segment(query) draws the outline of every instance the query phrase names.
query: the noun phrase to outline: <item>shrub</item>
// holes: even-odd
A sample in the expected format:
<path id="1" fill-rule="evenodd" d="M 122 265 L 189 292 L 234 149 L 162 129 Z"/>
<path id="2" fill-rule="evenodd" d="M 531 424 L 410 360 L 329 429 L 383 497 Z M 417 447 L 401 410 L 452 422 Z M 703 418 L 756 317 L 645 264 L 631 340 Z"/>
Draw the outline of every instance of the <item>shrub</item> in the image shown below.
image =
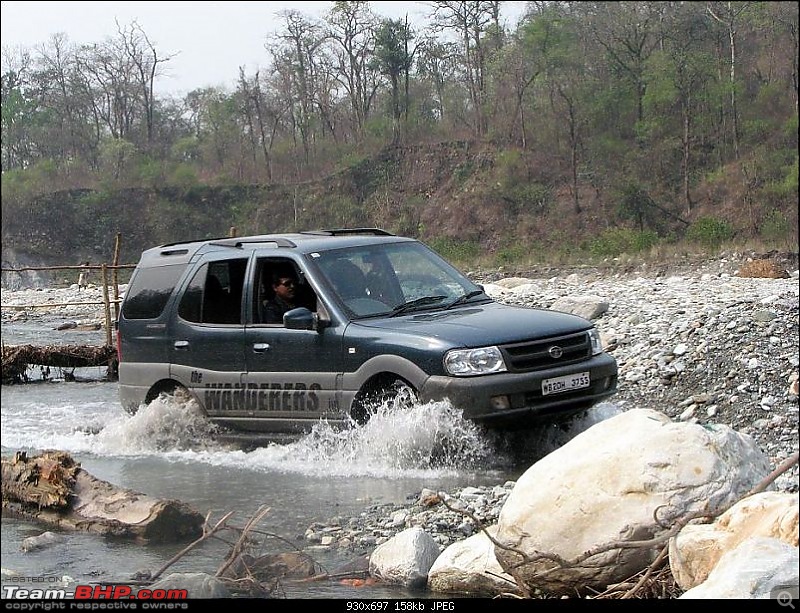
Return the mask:
<path id="1" fill-rule="evenodd" d="M 733 230 L 731 226 L 728 222 L 712 217 L 703 217 L 692 223 L 687 232 L 687 239 L 692 242 L 702 245 L 709 248 L 716 248 L 733 237 Z"/>
<path id="2" fill-rule="evenodd" d="M 186 163 L 182 163 L 177 165 L 170 175 L 169 182 L 170 184 L 183 189 L 188 189 L 197 186 L 199 182 L 197 175 L 193 167 Z"/>
<path id="3" fill-rule="evenodd" d="M 460 240 L 448 237 L 437 237 L 431 239 L 428 244 L 443 257 L 449 261 L 458 263 L 471 261 L 477 258 L 481 253 L 481 248 L 477 241 L 464 240 Z"/>
<path id="4" fill-rule="evenodd" d="M 473 173 L 474 169 L 474 165 L 471 161 L 467 161 L 459 164 L 454 168 L 453 175 L 454 178 L 457 183 L 461 184 L 467 180 Z"/>
<path id="5" fill-rule="evenodd" d="M 765 217 L 761 224 L 760 230 L 761 236 L 765 239 L 776 242 L 782 241 L 786 239 L 790 236 L 790 224 L 786 217 L 781 211 L 773 209 Z"/>
<path id="6" fill-rule="evenodd" d="M 589 243 L 588 249 L 593 255 L 603 257 L 616 256 L 626 253 L 637 253 L 651 249 L 659 242 L 659 236 L 651 230 L 637 231 L 627 228 L 609 228 Z"/>
<path id="7" fill-rule="evenodd" d="M 529 246 L 517 243 L 503 248 L 497 252 L 497 259 L 500 264 L 508 264 L 521 263 L 530 257 L 530 248 Z"/>

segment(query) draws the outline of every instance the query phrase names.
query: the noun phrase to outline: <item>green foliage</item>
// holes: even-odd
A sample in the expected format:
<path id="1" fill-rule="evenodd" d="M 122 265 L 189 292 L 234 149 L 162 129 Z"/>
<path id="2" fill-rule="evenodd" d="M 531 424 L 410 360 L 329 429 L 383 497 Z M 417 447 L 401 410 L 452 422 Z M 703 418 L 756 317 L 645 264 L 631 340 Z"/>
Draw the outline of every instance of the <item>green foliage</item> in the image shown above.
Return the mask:
<path id="1" fill-rule="evenodd" d="M 773 209 L 767 215 L 761 223 L 761 236 L 765 239 L 777 243 L 784 241 L 790 238 L 792 229 L 788 220 L 785 214 L 778 210 Z"/>
<path id="2" fill-rule="evenodd" d="M 119 181 L 128 178 L 134 169 L 134 163 L 136 155 L 136 148 L 134 144 L 123 139 L 112 139 L 110 138 L 103 141 L 100 146 L 100 159 L 103 172 L 113 181 Z"/>
<path id="3" fill-rule="evenodd" d="M 687 232 L 687 239 L 692 242 L 697 243 L 705 247 L 714 249 L 719 247 L 725 242 L 730 240 L 734 234 L 731 224 L 724 220 L 712 217 L 702 217 L 691 224 Z"/>
<path id="4" fill-rule="evenodd" d="M 449 261 L 455 263 L 469 262 L 475 260 L 482 252 L 480 245 L 477 241 L 467 240 L 460 240 L 449 237 L 435 237 L 428 241 L 429 246 Z"/>
<path id="5" fill-rule="evenodd" d="M 790 116 L 788 120 L 787 120 L 783 129 L 784 135 L 792 140 L 796 149 L 797 145 L 798 135 L 798 114 L 796 113 Z"/>
<path id="6" fill-rule="evenodd" d="M 774 133 L 774 127 L 773 122 L 766 118 L 757 118 L 741 122 L 741 135 L 743 140 L 749 143 L 760 143 L 765 142 L 769 139 L 770 135 Z"/>
<path id="7" fill-rule="evenodd" d="M 170 150 L 170 155 L 172 159 L 181 162 L 187 162 L 201 159 L 201 149 L 199 139 L 194 136 L 189 136 L 178 139 L 172 146 Z"/>
<path id="8" fill-rule="evenodd" d="M 342 195 L 332 194 L 325 199 L 325 211 L 324 216 L 328 224 L 333 227 L 339 227 L 358 226 L 363 224 L 364 218 L 364 210 L 352 198 Z M 318 220 L 310 224 L 313 226 L 319 226 Z M 318 216 L 321 211 L 317 210 L 316 215 Z M 308 211 L 309 214 L 314 211 Z"/>
<path id="9" fill-rule="evenodd" d="M 365 132 L 368 137 L 378 139 L 384 142 L 391 139 L 392 131 L 392 121 L 390 117 L 383 116 L 381 117 L 373 117 L 368 120 L 365 125 Z"/>
<path id="10" fill-rule="evenodd" d="M 512 149 L 506 149 L 496 153 L 494 161 L 494 172 L 498 181 L 504 189 L 509 189 L 523 182 L 527 181 L 528 173 L 527 167 L 521 154 L 518 150 Z"/>
<path id="11" fill-rule="evenodd" d="M 2 173 L 2 199 L 4 206 L 7 201 L 19 201 L 29 198 L 33 193 L 33 186 L 29 172 L 20 169 L 7 171 Z"/>
<path id="12" fill-rule="evenodd" d="M 591 254 L 602 257 L 618 256 L 622 254 L 631 254 L 649 250 L 659 242 L 658 234 L 649 230 L 637 231 L 626 228 L 609 228 L 589 243 L 588 249 Z"/>
<path id="13" fill-rule="evenodd" d="M 170 184 L 183 189 L 189 189 L 199 185 L 199 180 L 195 170 L 190 164 L 182 163 L 177 165 L 170 174 L 169 179 Z"/>
<path id="14" fill-rule="evenodd" d="M 500 264 L 510 264 L 521 263 L 527 260 L 530 256 L 530 248 L 528 244 L 516 243 L 501 248 L 497 253 L 497 259 Z"/>
<path id="15" fill-rule="evenodd" d="M 137 172 L 140 183 L 146 186 L 153 187 L 158 187 L 163 185 L 164 181 L 162 163 L 149 157 L 143 157 L 139 162 Z"/>
<path id="16" fill-rule="evenodd" d="M 459 164 L 454 168 L 453 175 L 454 180 L 460 185 L 464 183 L 473 174 L 474 170 L 474 165 L 472 161 L 468 161 Z"/>
<path id="17" fill-rule="evenodd" d="M 365 153 L 357 151 L 352 151 L 348 152 L 343 152 L 338 159 L 337 168 L 341 170 L 358 166 L 368 160 L 368 157 Z"/>
<path id="18" fill-rule="evenodd" d="M 547 211 L 554 199 L 552 189 L 548 186 L 534 182 L 514 186 L 513 188 L 507 189 L 504 195 L 504 200 L 508 204 L 510 212 L 515 215 L 524 214 L 539 214 Z"/>

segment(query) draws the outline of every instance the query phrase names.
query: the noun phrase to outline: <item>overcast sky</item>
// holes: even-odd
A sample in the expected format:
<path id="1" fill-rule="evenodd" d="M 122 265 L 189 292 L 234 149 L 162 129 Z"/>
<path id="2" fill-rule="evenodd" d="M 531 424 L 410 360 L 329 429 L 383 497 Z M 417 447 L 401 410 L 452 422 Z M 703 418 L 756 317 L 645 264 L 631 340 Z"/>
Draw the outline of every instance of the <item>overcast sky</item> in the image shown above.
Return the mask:
<path id="1" fill-rule="evenodd" d="M 3 50 L 21 47 L 32 48 L 48 41 L 52 34 L 65 33 L 70 41 L 77 44 L 101 42 L 117 34 L 116 20 L 125 27 L 136 20 L 162 56 L 175 55 L 163 68 L 163 75 L 157 84 L 160 92 L 182 95 L 198 87 L 219 86 L 232 90 L 235 86 L 240 66 L 244 66 L 249 74 L 268 65 L 269 57 L 264 47 L 266 36 L 275 31 L 281 23 L 276 14 L 282 10 L 293 9 L 311 17 L 321 17 L 333 6 L 333 2 L 313 1 L 287 2 L 255 1 L 250 2 L 156 1 L 102 2 L 64 1 L 49 2 L 2 0 L 0 20 Z M 430 9 L 428 2 L 371 1 L 370 6 L 375 13 L 392 18 L 408 17 L 418 28 L 425 25 Z M 508 2 L 503 7 L 503 20 L 510 24 L 516 23 L 524 8 L 525 2 Z"/>

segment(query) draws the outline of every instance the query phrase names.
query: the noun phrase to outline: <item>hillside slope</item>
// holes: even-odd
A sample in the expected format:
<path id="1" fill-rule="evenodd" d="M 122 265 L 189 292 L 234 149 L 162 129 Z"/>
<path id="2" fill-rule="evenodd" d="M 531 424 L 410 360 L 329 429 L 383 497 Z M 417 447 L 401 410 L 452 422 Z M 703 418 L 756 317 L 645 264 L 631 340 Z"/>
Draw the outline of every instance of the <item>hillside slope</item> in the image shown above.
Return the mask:
<path id="1" fill-rule="evenodd" d="M 733 169 L 730 178 L 696 188 L 698 202 L 689 215 L 673 202 L 654 202 L 645 216 L 648 228 L 618 217 L 617 197 L 611 190 L 586 182 L 579 185 L 577 204 L 564 169 L 545 156 L 463 141 L 390 148 L 320 180 L 294 185 L 223 185 L 194 187 L 128 188 L 110 191 L 76 190 L 44 194 L 24 202 L 3 201 L 2 252 L 4 268 L 20 263 L 48 265 L 111 261 L 116 235 L 121 235 L 121 262 L 134 263 L 143 249 L 168 242 L 227 235 L 232 226 L 239 235 L 337 227 L 376 226 L 436 243 L 449 240 L 468 244 L 478 253 L 530 254 L 535 251 L 552 255 L 577 251 L 608 229 L 622 225 L 657 230 L 660 236 L 679 236 L 695 220 L 708 215 L 723 217 L 738 235 L 747 238 L 755 233 L 771 211 L 765 203 L 742 198 Z M 797 228 L 797 200 L 779 213 L 789 227 Z"/>

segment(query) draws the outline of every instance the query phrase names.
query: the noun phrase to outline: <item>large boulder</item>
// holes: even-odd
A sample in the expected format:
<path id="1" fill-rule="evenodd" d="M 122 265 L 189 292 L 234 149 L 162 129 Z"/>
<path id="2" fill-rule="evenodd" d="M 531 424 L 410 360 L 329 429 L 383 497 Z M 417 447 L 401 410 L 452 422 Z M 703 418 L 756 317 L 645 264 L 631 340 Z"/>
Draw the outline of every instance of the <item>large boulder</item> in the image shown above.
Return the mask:
<path id="1" fill-rule="evenodd" d="M 453 543 L 444 550 L 435 561 L 428 574 L 428 589 L 435 592 L 465 594 L 488 597 L 511 593 L 516 595 L 521 593 L 513 577 L 504 572 L 495 555 L 494 545 L 486 533 L 494 537 L 498 526 L 492 526 L 466 539 Z"/>
<path id="2" fill-rule="evenodd" d="M 797 598 L 799 556 L 797 548 L 775 538 L 755 536 L 744 541 L 734 548 L 725 552 L 704 582 L 682 594 L 679 599 L 782 599 L 788 597 Z"/>
<path id="3" fill-rule="evenodd" d="M 703 426 L 687 423 L 673 423 L 668 416 L 653 410 L 633 409 L 596 424 L 530 467 L 520 478 L 499 514 L 496 555 L 504 570 L 521 579 L 531 591 L 539 590 L 556 595 L 578 595 L 626 580 L 648 566 L 665 544 L 625 547 L 620 544 L 663 536 L 675 522 L 701 512 L 711 514 L 736 502 L 770 473 L 770 463 L 751 437 L 737 433 L 727 426 Z M 597 551 L 586 558 L 585 552 Z"/>
<path id="4" fill-rule="evenodd" d="M 724 555 L 737 547 L 744 541 L 753 537 L 767 537 L 777 539 L 793 547 L 798 547 L 799 511 L 800 504 L 797 494 L 773 491 L 756 494 L 740 501 L 720 516 L 711 524 L 693 524 L 685 526 L 670 542 L 669 555 L 670 567 L 677 584 L 684 590 L 694 588 L 705 581 Z"/>
<path id="5" fill-rule="evenodd" d="M 399 533 L 379 546 L 373 551 L 369 561 L 369 572 L 371 576 L 386 583 L 396 584 L 415 589 L 426 588 L 428 572 L 440 553 L 440 548 L 434 539 L 420 527 L 416 526 Z"/>

